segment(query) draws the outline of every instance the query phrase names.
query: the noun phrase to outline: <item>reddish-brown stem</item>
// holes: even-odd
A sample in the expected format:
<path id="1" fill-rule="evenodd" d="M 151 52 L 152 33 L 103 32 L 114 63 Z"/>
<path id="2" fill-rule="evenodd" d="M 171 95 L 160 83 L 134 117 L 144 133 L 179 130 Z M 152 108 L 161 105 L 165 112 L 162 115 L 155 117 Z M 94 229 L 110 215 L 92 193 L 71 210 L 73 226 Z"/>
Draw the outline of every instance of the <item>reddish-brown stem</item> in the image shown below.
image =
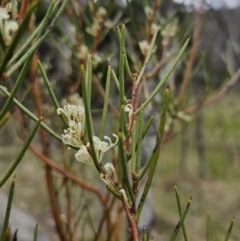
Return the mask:
<path id="1" fill-rule="evenodd" d="M 139 237 L 138 232 L 137 224 L 134 218 L 130 212 L 130 211 L 126 203 L 125 204 L 125 200 L 122 200 L 122 204 L 128 219 L 130 226 L 130 233 L 134 241 L 140 241 Z"/>
<path id="2" fill-rule="evenodd" d="M 186 69 L 184 73 L 184 76 L 182 84 L 180 88 L 179 94 L 177 100 L 178 98 L 178 106 L 180 106 L 183 100 L 187 87 L 188 87 L 191 75 L 193 64 L 196 56 L 199 43 L 199 38 L 201 23 L 201 14 L 200 12 L 196 12 L 194 22 L 193 38 L 193 42 L 188 60 L 186 65 Z"/>
<path id="3" fill-rule="evenodd" d="M 149 31 L 147 40 L 149 44 L 150 43 L 152 36 L 152 26 L 154 22 L 154 20 L 156 16 L 156 14 L 158 10 L 160 5 L 160 1 L 158 0 L 154 0 L 154 3 L 153 12 L 149 21 Z"/>
<path id="4" fill-rule="evenodd" d="M 111 215 L 110 217 L 111 210 L 113 206 L 115 200 L 116 200 L 114 196 L 113 198 L 110 192 L 107 192 L 105 199 L 106 207 L 105 205 L 106 209 L 107 207 L 105 215 L 106 223 L 106 227 L 107 233 L 110 233 L 111 227 Z M 110 199 L 110 197 L 112 197 L 112 201 L 108 207 L 107 205 Z"/>
<path id="5" fill-rule="evenodd" d="M 105 202 L 106 204 L 102 214 L 102 218 L 100 222 L 99 221 L 99 226 L 96 234 L 94 240 L 97 241 L 99 240 L 104 223 L 106 220 L 106 233 L 109 234 L 110 234 L 111 230 L 111 221 L 110 219 L 111 211 L 113 207 L 114 203 L 116 199 L 114 196 L 112 196 L 110 192 L 108 192 L 106 193 Z M 107 207 L 108 202 L 111 196 L 112 198 L 111 202 Z"/>
<path id="6" fill-rule="evenodd" d="M 74 84 L 70 81 L 69 80 L 70 86 L 68 88 L 68 94 L 71 95 L 77 92 L 79 88 L 81 83 L 81 79 L 80 74 L 77 78 L 76 82 Z"/>
<path id="7" fill-rule="evenodd" d="M 114 225 L 114 229 L 112 233 L 112 238 L 109 240 L 114 241 L 118 241 L 119 239 L 121 228 L 122 221 L 123 207 L 121 206 L 120 205 L 117 211 L 115 220 L 116 220 L 115 224 Z"/>
<path id="8" fill-rule="evenodd" d="M 99 20 L 98 25 L 99 23 L 99 28 L 97 33 L 95 37 L 94 35 L 94 43 L 91 49 L 92 54 L 93 53 L 97 50 L 99 43 L 100 45 L 102 33 L 104 29 L 105 25 L 104 27 L 105 18 L 100 20 L 99 17 L 98 15 L 97 17 L 97 10 L 95 2 L 92 0 L 91 1 L 91 3 L 90 2 L 89 0 L 89 4 L 91 4 L 92 4 L 93 8 L 91 9 L 90 7 L 90 11 L 92 12 L 93 19 L 97 19 Z"/>
<path id="9" fill-rule="evenodd" d="M 146 78 L 151 78 L 155 75 L 157 74 L 160 69 L 166 62 L 166 56 L 168 49 L 168 44 L 166 44 L 166 46 L 165 44 L 162 52 L 162 56 L 161 58 L 156 64 L 149 72 L 145 74 Z"/>
<path id="10" fill-rule="evenodd" d="M 57 201 L 55 194 L 55 191 L 53 186 L 53 182 L 51 172 L 51 168 L 50 170 L 47 166 L 46 168 L 46 180 L 48 189 L 49 197 L 52 208 L 52 213 L 54 218 L 57 231 L 58 234 L 60 238 L 60 240 L 65 241 L 66 241 L 66 237 L 60 218 L 60 213 L 59 206 L 57 205 L 52 205 L 58 202 Z"/>
<path id="11" fill-rule="evenodd" d="M 69 182 L 66 178 L 64 181 L 65 182 L 66 196 L 67 203 L 66 204 L 66 218 L 67 222 L 66 226 L 67 224 L 68 239 L 69 241 L 73 241 L 74 240 L 73 236 L 72 225 L 73 221 L 72 210 L 72 205 L 71 194 L 69 188 Z M 66 165 L 65 168 L 66 170 Z"/>
<path id="12" fill-rule="evenodd" d="M 1 7 L 5 8 L 6 4 L 7 4 L 6 1 L 7 0 L 3 0 L 1 4 Z"/>
<path id="13" fill-rule="evenodd" d="M 147 84 L 146 83 L 146 79 L 145 75 L 143 75 L 142 80 L 139 84 L 138 86 L 136 99 L 135 102 L 135 106 L 139 106 L 139 105 L 141 101 L 141 94 L 143 90 L 144 92 L 143 85 Z"/>
<path id="14" fill-rule="evenodd" d="M 238 70 L 226 84 L 222 87 L 218 93 L 210 97 L 203 100 L 199 103 L 193 106 L 188 108 L 185 110 L 184 111 L 185 114 L 192 114 L 196 112 L 201 108 L 207 107 L 208 106 L 214 103 L 215 103 L 224 97 L 229 89 L 231 87 L 236 84 L 240 77 L 240 69 L 238 69 Z"/>
<path id="15" fill-rule="evenodd" d="M 92 11 L 92 16 L 96 17 L 96 13 L 97 11 L 95 3 L 93 0 L 91 0 L 87 3 L 92 4 L 92 8 L 93 6 L 92 10 L 90 6 L 89 9 L 90 7 L 90 11 Z"/>
<path id="16" fill-rule="evenodd" d="M 57 231 L 57 232 L 61 241 L 66 241 L 67 239 L 66 234 L 61 221 L 60 218 L 60 210 L 55 192 L 53 180 L 51 172 L 51 167 L 50 167 L 46 165 L 46 180 L 48 191 L 50 202 L 55 223 Z M 37 75 L 37 59 L 33 57 L 30 67 L 29 75 L 31 84 L 32 84 L 32 92 L 34 99 L 36 109 L 39 117 L 43 114 L 42 108 L 42 104 L 40 90 Z M 40 138 L 42 146 L 42 152 L 44 156 L 49 157 L 50 157 L 49 143 L 49 139 L 47 134 L 44 129 L 40 128 L 39 130 L 40 134 Z"/>
<path id="17" fill-rule="evenodd" d="M 22 0 L 20 12 L 19 11 L 18 23 L 20 23 L 22 19 L 23 19 L 25 14 L 27 10 L 28 2 L 30 1 L 26 0 Z"/>
<path id="18" fill-rule="evenodd" d="M 132 93 L 131 100 L 131 104 L 133 108 L 134 109 L 137 96 L 137 92 L 138 86 L 135 81 L 137 77 L 138 76 L 134 77 L 134 81 L 132 83 Z"/>
<path id="19" fill-rule="evenodd" d="M 134 111 L 135 102 L 137 97 L 137 92 L 138 86 L 135 81 L 137 77 L 137 76 L 138 75 L 134 76 L 134 80 L 132 84 L 132 95 L 130 103 Z M 128 130 L 128 135 L 124 143 L 127 151 L 129 150 L 129 140 L 132 129 L 133 124 L 135 117 L 134 112 L 133 112 L 129 121 Z"/>
<path id="20" fill-rule="evenodd" d="M 64 176 L 64 177 L 68 179 L 72 182 L 91 192 L 95 193 L 96 195 L 99 199 L 103 206 L 105 205 L 105 201 L 103 196 L 100 191 L 91 185 L 85 182 L 76 176 L 71 173 L 70 173 L 63 168 L 59 166 L 54 162 L 50 159 L 42 154 L 31 144 L 30 147 L 30 149 L 44 164 L 53 169 Z"/>
<path id="21" fill-rule="evenodd" d="M 226 84 L 221 88 L 219 92 L 212 96 L 203 100 L 197 104 L 184 110 L 184 113 L 188 115 L 193 114 L 200 110 L 201 108 L 205 108 L 212 104 L 216 103 L 224 97 L 229 89 L 231 87 L 236 84 L 239 79 L 240 81 L 240 69 L 238 69 L 238 70 Z M 177 136 L 183 130 L 172 133 L 166 134 L 165 133 L 163 140 L 162 146 L 166 144 Z"/>
<path id="22" fill-rule="evenodd" d="M 76 3 L 78 6 L 76 9 L 79 11 L 77 15 L 78 17 L 78 21 L 79 29 L 83 29 L 83 19 L 82 15 L 83 17 L 82 11 L 83 13 L 83 8 L 81 3 L 78 1 L 76 1 Z M 83 40 L 79 39 L 80 42 L 83 42 L 81 41 Z"/>
<path id="23" fill-rule="evenodd" d="M 101 39 L 102 33 L 102 25 L 100 28 L 100 32 L 99 30 L 98 32 L 94 39 L 95 39 L 93 47 L 92 46 L 91 51 L 92 53 L 96 52 L 97 49 Z"/>

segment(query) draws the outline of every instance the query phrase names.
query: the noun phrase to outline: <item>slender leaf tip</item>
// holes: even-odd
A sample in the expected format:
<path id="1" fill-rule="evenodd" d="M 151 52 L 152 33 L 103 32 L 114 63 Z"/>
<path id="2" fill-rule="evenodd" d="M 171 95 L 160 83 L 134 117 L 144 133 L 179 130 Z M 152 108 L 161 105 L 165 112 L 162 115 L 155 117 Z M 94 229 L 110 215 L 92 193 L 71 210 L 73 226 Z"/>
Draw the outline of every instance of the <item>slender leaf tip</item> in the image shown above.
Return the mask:
<path id="1" fill-rule="evenodd" d="M 121 138 L 123 138 L 123 133 L 119 131 L 118 133 L 118 137 Z"/>
<path id="2" fill-rule="evenodd" d="M 39 2 L 39 0 L 34 0 L 33 2 L 32 0 L 31 7 L 35 7 Z"/>
<path id="3" fill-rule="evenodd" d="M 165 92 L 167 94 L 169 94 L 170 91 L 169 86 L 167 86 Z"/>

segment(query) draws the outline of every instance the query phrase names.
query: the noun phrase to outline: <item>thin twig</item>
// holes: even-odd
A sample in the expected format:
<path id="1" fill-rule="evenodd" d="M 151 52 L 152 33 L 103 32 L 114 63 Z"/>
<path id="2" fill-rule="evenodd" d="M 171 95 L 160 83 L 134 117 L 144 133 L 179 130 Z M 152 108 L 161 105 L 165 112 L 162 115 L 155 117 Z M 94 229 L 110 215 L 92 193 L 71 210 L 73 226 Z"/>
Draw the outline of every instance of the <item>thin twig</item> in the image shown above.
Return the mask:
<path id="1" fill-rule="evenodd" d="M 21 4 L 21 7 L 18 19 L 18 23 L 20 23 L 24 16 L 27 11 L 28 2 L 30 1 L 27 0 L 23 0 Z"/>
<path id="2" fill-rule="evenodd" d="M 74 240 L 73 237 L 72 223 L 73 223 L 72 206 L 72 202 L 70 189 L 69 184 L 70 186 L 69 180 L 65 180 L 66 196 L 67 204 L 66 202 L 67 223 L 67 227 L 68 237 L 70 241 L 73 240 Z M 67 166 L 65 161 L 65 167 L 64 167 L 66 170 Z"/>
<path id="3" fill-rule="evenodd" d="M 105 92 L 105 91 L 95 75 L 91 76 L 93 77 L 92 80 L 98 92 L 103 100 L 104 100 Z M 111 111 L 118 119 L 119 117 L 119 113 L 118 111 L 113 104 L 110 98 L 109 99 L 108 104 Z"/>
<path id="4" fill-rule="evenodd" d="M 101 193 L 98 189 L 87 183 L 82 180 L 76 176 L 74 174 L 70 173 L 63 168 L 59 166 L 54 162 L 50 159 L 42 154 L 32 145 L 30 145 L 30 149 L 36 156 L 40 158 L 41 161 L 49 167 L 60 173 L 66 178 L 70 180 L 71 182 L 75 183 L 80 186 L 86 190 L 90 191 L 96 194 L 102 204 L 105 205 L 105 201 Z"/>
<path id="5" fill-rule="evenodd" d="M 123 207 L 127 216 L 130 226 L 131 231 L 131 235 L 134 241 L 140 241 L 139 238 L 138 230 L 137 225 L 137 224 L 134 218 L 130 212 L 130 211 L 126 203 L 125 204 L 125 200 L 123 198 L 122 203 Z"/>
<path id="6" fill-rule="evenodd" d="M 99 240 L 103 225 L 106 220 L 106 231 L 108 235 L 111 231 L 110 229 L 111 227 L 111 222 L 110 217 L 111 211 L 113 207 L 114 203 L 116 200 L 117 199 L 113 196 L 112 196 L 110 192 L 107 192 L 106 195 L 105 199 L 105 203 L 107 204 L 110 197 L 112 197 L 112 199 L 110 203 L 107 208 L 108 209 L 104 209 L 103 212 L 101 220 L 99 223 L 99 226 L 95 236 L 94 240 L 97 241 Z"/>
<path id="7" fill-rule="evenodd" d="M 164 45 L 164 46 L 161 59 L 157 62 L 151 70 L 147 73 L 145 75 L 146 78 L 151 78 L 155 75 L 157 74 L 157 73 L 160 69 L 166 62 L 167 57 L 166 59 L 168 49 L 168 45 Z"/>
<path id="8" fill-rule="evenodd" d="M 190 79 L 193 65 L 197 52 L 199 43 L 199 39 L 201 23 L 200 21 L 201 19 L 201 14 L 200 12 L 196 12 L 194 22 L 193 39 L 193 43 L 191 49 L 190 55 L 186 65 L 186 69 L 184 75 L 183 82 L 180 88 L 180 91 L 178 97 L 178 105 L 180 106 L 183 100 L 187 86 L 188 86 Z"/>
<path id="9" fill-rule="evenodd" d="M 219 91 L 219 92 L 212 96 L 203 100 L 199 103 L 193 106 L 188 108 L 185 110 L 184 111 L 185 114 L 192 114 L 199 110 L 200 108 L 204 108 L 209 106 L 210 105 L 215 103 L 222 99 L 226 94 L 230 88 L 236 84 L 240 77 L 240 69 L 238 69 L 238 70 L 232 77 Z"/>
<path id="10" fill-rule="evenodd" d="M 149 44 L 150 43 L 152 35 L 152 28 L 156 15 L 156 14 L 158 10 L 160 5 L 160 1 L 158 0 L 154 0 L 154 5 L 152 14 L 149 20 L 149 31 L 147 40 Z"/>
<path id="11" fill-rule="evenodd" d="M 65 241 L 67 240 L 66 233 L 63 227 L 62 222 L 60 218 L 60 213 L 61 215 L 60 208 L 58 202 L 57 197 L 55 194 L 55 190 L 51 169 L 46 164 L 46 180 L 48 192 L 49 197 L 52 210 L 52 212 L 58 234 L 61 241 Z M 39 83 L 37 73 L 37 59 L 33 58 L 31 63 L 29 75 L 31 84 L 32 84 L 32 92 L 35 103 L 35 107 L 37 111 L 38 115 L 40 115 L 43 113 L 42 108 L 42 101 L 40 91 Z M 39 130 L 40 134 L 40 140 L 42 147 L 42 152 L 44 156 L 49 157 L 50 157 L 49 142 L 49 137 L 45 131 L 42 128 Z"/>
<path id="12" fill-rule="evenodd" d="M 116 217 L 116 221 L 114 225 L 114 228 L 112 232 L 112 239 L 110 239 L 114 241 L 119 239 L 120 232 L 121 230 L 122 218 L 123 210 L 122 206 L 120 206 L 117 211 Z"/>

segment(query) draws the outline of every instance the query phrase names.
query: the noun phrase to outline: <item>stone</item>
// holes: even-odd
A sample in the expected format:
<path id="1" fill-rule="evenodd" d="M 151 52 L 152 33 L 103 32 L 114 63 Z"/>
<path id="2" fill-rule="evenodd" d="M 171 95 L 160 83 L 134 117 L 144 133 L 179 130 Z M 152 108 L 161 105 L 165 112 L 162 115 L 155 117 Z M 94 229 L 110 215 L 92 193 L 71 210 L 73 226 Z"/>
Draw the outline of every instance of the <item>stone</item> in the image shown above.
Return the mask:
<path id="1" fill-rule="evenodd" d="M 20 210 L 13 204 L 11 210 L 9 225 L 11 229 L 12 238 L 16 230 L 18 230 L 17 233 L 17 240 L 20 241 L 32 241 L 34 236 L 34 230 L 37 223 L 37 221 L 31 216 L 27 214 Z M 4 222 L 5 213 L 7 205 L 8 197 L 4 195 L 4 194 L 0 192 L 0 230 L 2 231 L 3 222 Z M 50 241 L 50 240 L 39 227 L 38 230 L 38 234 L 37 241 Z"/>

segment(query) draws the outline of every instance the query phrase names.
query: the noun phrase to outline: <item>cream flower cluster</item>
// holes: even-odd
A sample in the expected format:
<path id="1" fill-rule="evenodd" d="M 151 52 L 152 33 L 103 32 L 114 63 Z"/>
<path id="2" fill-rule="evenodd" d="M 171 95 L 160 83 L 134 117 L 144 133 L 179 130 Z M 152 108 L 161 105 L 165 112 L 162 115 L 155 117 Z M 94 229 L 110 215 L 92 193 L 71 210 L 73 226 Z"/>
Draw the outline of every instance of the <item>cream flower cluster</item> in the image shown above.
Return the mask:
<path id="1" fill-rule="evenodd" d="M 106 18 L 107 14 L 107 10 L 105 8 L 101 7 L 100 6 L 97 10 L 95 17 L 94 17 L 92 25 L 91 25 L 86 28 L 86 32 L 93 36 L 93 37 L 97 37 L 97 36 L 101 30 L 101 26 L 104 21 Z"/>
<path id="2" fill-rule="evenodd" d="M 5 44 L 9 46 L 12 41 L 13 34 L 17 31 L 18 27 L 18 23 L 14 20 L 8 20 L 10 17 L 9 12 L 13 11 L 12 10 L 12 4 L 11 3 L 7 4 L 5 8 L 0 7 L 0 31 L 1 31 L 4 38 Z"/>
<path id="3" fill-rule="evenodd" d="M 74 105 L 68 104 L 61 108 L 57 108 L 57 114 L 65 116 L 68 122 L 68 128 L 64 130 L 64 134 L 62 134 L 62 142 L 67 145 L 70 146 L 78 147 L 79 149 L 75 155 L 76 160 L 83 163 L 90 165 L 94 165 L 92 157 L 89 151 L 90 145 L 88 141 L 86 145 L 83 141 L 85 121 L 85 109 L 83 105 Z M 113 135 L 115 139 L 114 143 L 108 136 L 104 136 L 105 141 L 101 141 L 97 136 L 93 136 L 93 143 L 97 158 L 98 162 L 101 163 L 104 153 L 117 144 L 118 140 L 118 136 L 114 133 Z M 103 171 L 104 172 L 100 173 L 100 178 L 107 186 L 116 190 L 115 186 L 118 182 L 118 181 L 114 165 L 111 163 L 106 163 L 103 167 Z M 128 207 L 131 208 L 131 206 L 127 197 L 126 193 L 124 189 L 117 190 L 121 194 L 123 199 Z M 133 113 L 133 109 L 131 104 L 125 106 L 125 110 L 129 115 L 130 120 Z"/>
<path id="4" fill-rule="evenodd" d="M 83 105 L 76 106 L 74 105 L 68 104 L 61 108 L 57 109 L 57 115 L 63 115 L 67 118 L 68 124 L 68 128 L 64 129 L 64 133 L 62 135 L 62 142 L 67 145 L 70 146 L 78 147 L 79 149 L 75 156 L 76 160 L 83 163 L 90 165 L 94 165 L 92 157 L 88 150 L 90 146 L 89 142 L 85 145 L 83 142 L 84 131 L 85 125 L 85 109 Z M 113 134 L 116 140 L 113 144 L 112 140 L 108 136 L 104 136 L 105 141 L 101 141 L 97 136 L 93 136 L 93 140 L 95 152 L 99 163 L 101 163 L 104 153 L 117 144 L 118 140 L 118 135 Z"/>

